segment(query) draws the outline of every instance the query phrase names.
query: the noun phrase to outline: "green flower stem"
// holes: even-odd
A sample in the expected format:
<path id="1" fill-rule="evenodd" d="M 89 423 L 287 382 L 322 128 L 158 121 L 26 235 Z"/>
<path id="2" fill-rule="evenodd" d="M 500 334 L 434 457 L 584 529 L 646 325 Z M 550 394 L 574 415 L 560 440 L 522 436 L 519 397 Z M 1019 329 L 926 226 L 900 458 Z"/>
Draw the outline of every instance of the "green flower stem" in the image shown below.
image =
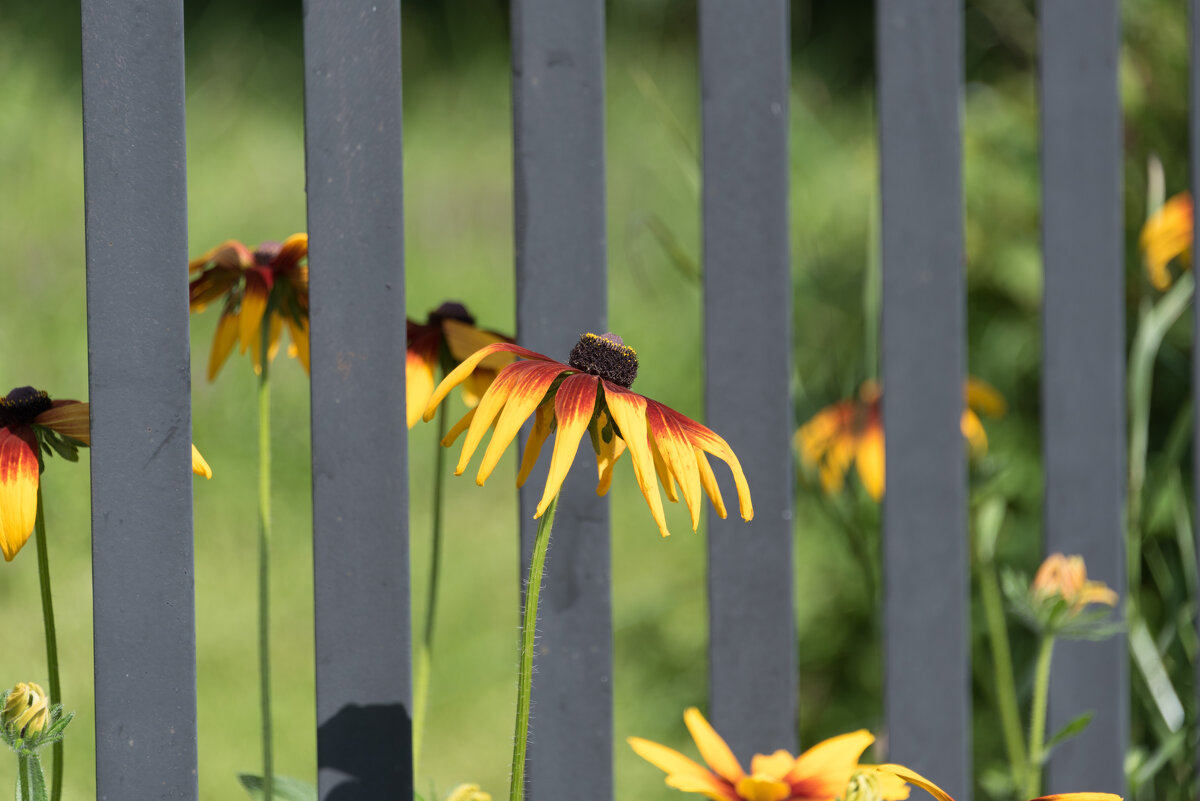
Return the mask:
<path id="1" fill-rule="evenodd" d="M 47 795 L 44 776 L 39 756 L 32 752 L 21 752 L 18 756 L 18 774 L 16 788 L 16 801 L 46 801 Z"/>
<path id="2" fill-rule="evenodd" d="M 547 508 L 540 521 L 532 554 L 524 607 L 518 685 L 518 693 L 509 797 L 510 801 L 519 801 L 523 800 L 525 762 L 527 745 L 534 648 L 538 605 L 546 555 L 558 499 L 557 494 Z"/>
<path id="3" fill-rule="evenodd" d="M 979 558 L 980 589 L 992 653 L 994 680 L 1005 745 L 1015 788 L 1020 786 L 1027 770 L 1025 743 L 1021 729 L 1015 679 L 1012 664 L 1011 652 L 999 583 L 994 562 Z"/>
<path id="4" fill-rule="evenodd" d="M 258 387 L 259 417 L 259 531 L 258 546 L 259 568 L 259 652 L 263 774 L 263 798 L 267 801 L 273 799 L 273 756 L 270 678 L 270 637 L 269 550 L 271 530 L 270 481 L 271 463 L 270 411 L 268 333 L 267 316 L 263 318 L 262 366 Z"/>
<path id="5" fill-rule="evenodd" d="M 1044 749 L 1048 692 L 1054 638 L 1053 634 L 1043 634 L 1040 642 L 1035 671 L 1035 681 L 1031 715 L 1028 770 L 1026 781 L 1026 796 L 1032 798 L 1040 797 L 1041 793 L 1042 768 L 1045 757 Z"/>
<path id="6" fill-rule="evenodd" d="M 37 502 L 35 524 L 35 537 L 41 598 L 45 633 L 45 638 L 49 684 L 49 703 L 51 707 L 62 702 L 55 618 L 51 590 L 51 581 L 48 557 L 48 547 L 45 526 L 42 490 L 40 480 L 37 491 Z M 61 798 L 64 765 L 63 758 L 63 742 L 60 740 L 52 745 L 52 800 L 57 801 Z"/>
<path id="7" fill-rule="evenodd" d="M 437 411 L 437 439 L 435 443 L 435 460 L 432 499 L 432 526 L 431 557 L 424 626 L 418 652 L 414 684 L 413 747 L 413 776 L 417 775 L 428 705 L 434 633 L 442 547 L 442 487 L 444 475 L 444 449 L 440 443 L 445 435 L 445 415 L 440 404 Z"/>

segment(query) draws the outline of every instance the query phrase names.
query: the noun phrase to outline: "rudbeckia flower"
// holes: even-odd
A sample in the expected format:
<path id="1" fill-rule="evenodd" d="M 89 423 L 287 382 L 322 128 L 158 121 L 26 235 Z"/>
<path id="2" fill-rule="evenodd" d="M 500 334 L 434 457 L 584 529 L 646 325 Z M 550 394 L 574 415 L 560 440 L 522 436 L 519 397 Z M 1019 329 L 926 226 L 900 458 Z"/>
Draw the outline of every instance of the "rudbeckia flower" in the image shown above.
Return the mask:
<path id="1" fill-rule="evenodd" d="M 613 466 L 628 449 L 636 478 L 662 536 L 669 536 L 655 474 L 673 503 L 682 496 L 690 512 L 693 530 L 698 526 L 702 487 L 721 517 L 726 517 L 726 509 L 707 455 L 726 461 L 733 473 L 742 518 L 749 521 L 754 516 L 749 488 L 737 457 L 723 439 L 702 425 L 657 402 L 629 390 L 637 374 L 637 353 L 613 334 L 581 336 L 566 364 L 509 342 L 490 344 L 470 355 L 444 379 L 431 396 L 423 417 L 431 421 L 437 407 L 453 388 L 466 381 L 486 359 L 501 352 L 522 358 L 502 369 L 479 401 L 450 431 L 441 443 L 448 447 L 465 431 L 466 437 L 455 473 L 461 476 L 489 428 L 496 428 L 484 453 L 476 481 L 482 486 L 526 419 L 533 415 L 534 421 L 517 480 L 518 487 L 525 483 L 547 437 L 556 430 L 548 478 L 535 517 L 540 517 L 558 493 L 575 456 L 583 433 L 587 431 L 597 456 L 599 479 L 597 495 L 605 495 L 610 487 Z"/>
<path id="2" fill-rule="evenodd" d="M 512 339 L 497 332 L 476 328 L 475 319 L 462 303 L 446 302 L 429 314 L 425 325 L 407 320 L 406 386 L 408 427 L 412 428 L 421 417 L 435 386 L 434 378 L 435 370 L 439 364 L 447 373 L 477 350 L 487 345 L 502 342 L 512 343 Z M 470 407 L 475 406 L 500 369 L 513 361 L 512 354 L 496 353 L 481 362 L 462 386 L 463 401 Z"/>
<path id="3" fill-rule="evenodd" d="M 862 730 L 827 739 L 796 757 L 781 749 L 769 755 L 758 754 L 752 758 L 750 773 L 744 770 L 724 740 L 717 734 L 697 708 L 685 710 L 684 719 L 707 768 L 674 750 L 641 738 L 631 737 L 627 741 L 637 754 L 667 773 L 666 784 L 681 791 L 701 794 L 715 801 L 827 801 L 847 797 L 852 789 L 862 796 L 862 783 L 851 786 L 852 779 L 861 774 L 869 777 L 866 781 L 878 795 L 873 801 L 898 801 L 909 796 L 908 786 L 891 774 L 875 774 L 873 766 L 860 765 L 858 760 L 875 739 L 868 731 Z"/>
<path id="4" fill-rule="evenodd" d="M 1156 289 L 1163 292 L 1170 287 L 1172 280 L 1168 265 L 1173 260 L 1178 257 L 1185 268 L 1190 266 L 1193 234 L 1193 202 L 1190 194 L 1185 192 L 1176 195 L 1167 200 L 1162 207 L 1147 220 L 1142 229 L 1139 240 L 1149 280 Z"/>
<path id="5" fill-rule="evenodd" d="M 874 500 L 881 500 L 885 490 L 884 441 L 881 408 L 881 387 L 876 381 L 867 381 L 860 387 L 858 398 L 841 401 L 823 409 L 797 430 L 794 442 L 805 464 L 817 468 L 824 492 L 831 494 L 842 491 L 845 477 L 853 463 L 864 487 Z M 964 390 L 966 408 L 959 423 L 973 459 L 986 455 L 988 444 L 987 436 L 979 414 L 997 418 L 1006 412 L 1006 403 L 997 391 L 985 382 L 972 377 L 967 380 Z"/>
<path id="6" fill-rule="evenodd" d="M 1114 606 L 1118 603 L 1118 594 L 1103 582 L 1088 580 L 1083 557 L 1078 555 L 1068 557 L 1061 553 L 1054 553 L 1046 558 L 1035 575 L 1031 589 L 1033 599 L 1037 604 L 1057 597 L 1063 599 L 1073 612 L 1078 612 L 1089 604 L 1096 603 Z"/>
<path id="7" fill-rule="evenodd" d="M 262 373 L 263 324 L 268 326 L 269 340 L 267 360 L 272 360 L 278 349 L 282 328 L 286 323 L 291 335 L 292 347 L 288 350 L 309 371 L 307 233 L 296 233 L 282 243 L 265 242 L 252 251 L 238 241 L 229 240 L 189 263 L 190 284 L 189 295 L 191 311 L 198 312 L 214 301 L 224 298 L 224 306 L 215 334 L 208 367 L 208 380 L 213 380 L 237 343 L 241 353 L 250 351 L 256 373 Z"/>
<path id="8" fill-rule="evenodd" d="M 73 400 L 51 400 L 46 392 L 26 386 L 14 389 L 0 400 L 0 548 L 6 561 L 11 561 L 27 541 L 34 530 L 37 512 L 37 494 L 42 466 L 41 455 L 57 454 L 72 461 L 77 458 L 76 448 L 90 445 L 89 404 Z M 210 478 L 213 472 L 193 445 L 193 472 Z"/>
<path id="9" fill-rule="evenodd" d="M 931 781 L 906 767 L 894 764 L 883 764 L 875 767 L 879 772 L 891 774 L 902 780 L 917 786 L 925 790 L 939 801 L 955 801 L 951 796 Z M 1116 794 L 1095 792 L 1075 792 L 1042 796 L 1031 801 L 1122 801 L 1122 797 Z"/>

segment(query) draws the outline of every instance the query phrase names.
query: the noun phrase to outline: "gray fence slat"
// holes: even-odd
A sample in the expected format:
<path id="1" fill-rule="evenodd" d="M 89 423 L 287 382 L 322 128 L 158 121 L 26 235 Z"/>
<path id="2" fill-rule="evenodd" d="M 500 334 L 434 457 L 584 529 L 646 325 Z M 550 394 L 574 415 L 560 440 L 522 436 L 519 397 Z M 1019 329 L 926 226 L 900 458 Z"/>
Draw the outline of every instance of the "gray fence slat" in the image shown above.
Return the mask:
<path id="1" fill-rule="evenodd" d="M 160 798 L 197 799 L 197 775 L 190 395 L 185 160 L 183 19 L 182 1 L 146 4 L 131 0 L 85 0 L 82 6 L 82 45 L 92 498 L 97 794 L 98 799 Z"/>
<path id="2" fill-rule="evenodd" d="M 405 314 L 403 260 L 400 9 L 398 0 L 307 0 L 304 11 L 306 137 L 312 345 L 312 413 L 318 770 L 320 798 L 392 799 L 411 796 L 411 680 L 405 392 Z"/>
<path id="3" fill-rule="evenodd" d="M 604 5 L 601 0 L 567 3 L 556 0 L 514 0 L 511 7 L 513 88 L 515 224 L 518 338 L 523 345 L 564 361 L 581 332 L 605 333 L 607 314 L 604 116 Z M 528 797 L 548 799 L 576 796 L 584 786 L 590 799 L 613 798 L 613 775 L 611 569 L 608 503 L 596 496 L 596 461 L 585 441 L 561 491 L 540 603 L 527 770 Z M 549 445 L 521 493 L 521 587 L 527 574 L 537 522 L 531 518 L 545 483 Z"/>
<path id="4" fill-rule="evenodd" d="M 877 29 L 882 218 L 883 315 L 882 324 L 883 411 L 886 436 L 886 494 L 883 507 L 885 598 L 885 707 L 889 737 L 889 759 L 904 763 L 935 779 L 959 800 L 970 797 L 969 584 L 964 446 L 959 423 L 964 404 L 965 304 L 962 163 L 963 23 L 961 5 L 940 0 L 895 0 L 878 4 Z"/>
<path id="5" fill-rule="evenodd" d="M 1189 5 L 1190 28 L 1189 51 L 1189 127 L 1190 185 L 1193 198 L 1200 197 L 1200 52 L 1200 0 L 1192 0 Z M 1192 365 L 1193 389 L 1200 387 L 1200 304 L 1193 303 L 1194 319 Z M 1194 418 L 1193 422 L 1194 500 L 1200 499 L 1200 427 Z M 1193 692 L 1200 694 L 1200 662 L 1196 662 Z M 1193 775 L 1200 776 L 1200 742 L 1197 741 Z M 1197 546 L 1196 553 L 1200 555 L 1200 527 L 1194 527 Z M 1195 623 L 1200 634 L 1200 618 Z M 1200 572 L 1200 558 L 1195 568 Z M 1194 718 L 1187 723 L 1195 725 Z M 1195 207 L 1193 216 L 1198 216 Z"/>
<path id="6" fill-rule="evenodd" d="M 1042 135 L 1044 284 L 1043 329 L 1043 403 L 1046 551 L 1083 554 L 1090 574 L 1124 594 L 1125 423 L 1121 112 L 1118 88 L 1119 13 L 1117 0 L 1044 0 L 1041 4 L 1040 78 Z M 1055 731 L 1090 708 L 1096 715 L 1084 733 L 1057 748 L 1047 770 L 1047 791 L 1092 790 L 1125 793 L 1123 763 L 1128 734 L 1129 701 L 1126 640 L 1122 635 L 1101 643 L 1063 642 L 1056 647 L 1049 699 L 1049 729 Z"/>
<path id="7" fill-rule="evenodd" d="M 706 423 L 726 439 L 739 456 L 754 495 L 756 518 L 747 525 L 732 508 L 726 521 L 708 511 L 710 711 L 713 724 L 741 758 L 796 747 L 797 669 L 792 552 L 793 466 L 790 435 L 795 423 L 790 400 L 791 295 L 788 220 L 788 102 L 790 71 L 787 3 L 780 0 L 747 4 L 736 0 L 704 0 L 700 5 L 700 52 L 702 104 L 706 386 Z M 727 471 L 716 471 L 726 499 L 736 496 Z"/>

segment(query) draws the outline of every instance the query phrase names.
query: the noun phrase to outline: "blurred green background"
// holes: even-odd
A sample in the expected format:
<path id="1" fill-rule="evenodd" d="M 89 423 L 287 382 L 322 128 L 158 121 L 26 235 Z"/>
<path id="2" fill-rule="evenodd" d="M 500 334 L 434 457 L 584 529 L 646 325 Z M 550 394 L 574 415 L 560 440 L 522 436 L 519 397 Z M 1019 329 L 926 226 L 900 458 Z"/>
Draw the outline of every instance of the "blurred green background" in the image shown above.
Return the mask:
<path id="1" fill-rule="evenodd" d="M 1002 564 L 1031 572 L 1040 558 L 1039 323 L 1041 283 L 1035 9 L 1032 0 L 970 0 L 966 4 L 965 164 L 970 372 L 997 386 L 1011 405 L 1007 418 L 988 422 L 991 454 L 972 471 L 976 494 L 1001 495 L 1009 511 L 999 545 Z M 608 2 L 607 100 L 610 322 L 643 359 L 637 390 L 702 419 L 698 97 L 695 4 L 681 0 Z M 486 327 L 511 331 L 514 324 L 510 103 L 506 4 L 461 0 L 404 2 L 405 214 L 408 313 L 417 319 L 446 299 L 463 300 Z M 869 278 L 878 266 L 872 4 L 863 0 L 794 0 L 792 13 L 791 199 L 794 293 L 794 389 L 798 424 L 875 375 Z M 5 354 L 2 389 L 32 383 L 59 398 L 87 395 L 78 4 L 8 2 L 0 9 L 0 346 Z M 277 240 L 305 228 L 300 4 L 214 2 L 187 3 L 187 100 L 190 251 L 194 256 L 225 239 Z M 259 771 L 255 661 L 255 381 L 246 359 L 235 357 L 211 385 L 204 373 L 217 312 L 193 317 L 194 437 L 216 474 L 195 484 L 196 572 L 201 798 L 241 798 L 235 773 Z M 470 779 L 502 796 L 507 780 L 514 698 L 518 574 L 513 456 L 482 490 L 466 479 L 448 481 L 446 567 L 427 740 L 418 789 L 428 798 Z M 630 754 L 623 738 L 637 734 L 693 752 L 680 719 L 686 705 L 706 705 L 705 532 L 693 535 L 677 508 L 670 522 L 677 536 L 660 541 L 629 470 L 622 469 L 612 489 L 617 785 L 621 798 L 671 799 L 658 771 Z M 870 562 L 878 547 L 878 511 L 853 478 L 841 496 L 825 498 L 810 472 L 797 468 L 796 561 L 802 742 L 882 722 L 876 576 Z M 304 371 L 283 357 L 274 375 L 275 531 L 273 611 L 278 772 L 314 780 L 309 412 Z M 1145 209 L 1146 158 L 1162 156 L 1168 193 L 1186 188 L 1186 4 L 1181 0 L 1125 0 L 1121 81 L 1126 114 L 1129 335 L 1147 291 L 1134 244 Z M 1196 576 L 1171 503 L 1190 482 L 1186 429 L 1190 327 L 1186 317 L 1168 337 L 1155 373 L 1145 608 L 1160 656 L 1193 720 L 1191 680 Z M 86 466 L 51 460 L 44 478 L 67 707 L 80 712 L 67 740 L 67 798 L 94 797 L 88 482 Z M 0 685 L 45 678 L 35 553 L 30 547 L 3 568 Z M 1185 782 L 1195 731 L 1165 731 L 1134 671 L 1134 756 L 1141 797 L 1193 798 Z M 413 581 L 420 599 L 426 582 L 433 427 L 419 426 L 410 437 Z M 1002 795 L 1001 760 L 981 626 L 976 624 L 976 768 L 983 797 Z M 1019 685 L 1027 698 L 1033 639 L 1014 626 Z M 0 758 L 0 787 L 12 785 L 14 762 Z"/>

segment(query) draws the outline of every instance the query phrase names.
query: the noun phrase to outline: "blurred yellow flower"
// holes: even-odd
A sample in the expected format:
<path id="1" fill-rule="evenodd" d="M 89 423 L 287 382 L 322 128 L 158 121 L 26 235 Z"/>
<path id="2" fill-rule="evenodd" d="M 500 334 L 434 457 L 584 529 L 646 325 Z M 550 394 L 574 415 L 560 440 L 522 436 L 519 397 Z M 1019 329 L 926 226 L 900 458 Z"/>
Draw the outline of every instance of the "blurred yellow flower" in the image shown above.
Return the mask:
<path id="1" fill-rule="evenodd" d="M 444 801 L 492 801 L 492 797 L 490 793 L 484 791 L 476 784 L 460 784 L 452 790 Z"/>
<path id="2" fill-rule="evenodd" d="M 1142 229 L 1139 240 L 1149 280 L 1156 289 L 1163 292 L 1170 287 L 1173 280 L 1167 265 L 1178 256 L 1184 269 L 1190 267 L 1193 235 L 1193 203 L 1190 193 L 1184 192 L 1169 198 L 1159 210 L 1148 218 Z"/>
<path id="3" fill-rule="evenodd" d="M 816 468 L 824 491 L 830 494 L 841 492 L 852 462 L 864 487 L 873 499 L 880 500 L 885 491 L 884 438 L 880 403 L 881 389 L 876 381 L 866 381 L 860 388 L 857 399 L 847 399 L 824 408 L 798 429 L 795 436 L 795 445 L 806 465 Z M 964 393 L 966 406 L 959 424 L 974 459 L 987 453 L 988 439 L 979 414 L 994 417 L 1004 416 L 1007 406 L 1002 396 L 986 382 L 970 376 L 965 384 Z"/>
<path id="4" fill-rule="evenodd" d="M 1097 603 L 1115 606 L 1118 601 L 1118 594 L 1101 581 L 1087 581 L 1086 566 L 1081 555 L 1066 556 L 1061 553 L 1054 553 L 1047 557 L 1039 568 L 1033 580 L 1031 590 L 1035 602 L 1041 602 L 1057 597 L 1064 599 L 1073 611 L 1080 611 L 1088 604 Z"/>
<path id="5" fill-rule="evenodd" d="M 920 787 L 940 801 L 955 801 L 951 796 L 931 781 L 906 767 L 895 764 L 883 764 L 875 767 L 881 772 L 889 773 L 904 781 Z M 1095 792 L 1076 792 L 1042 796 L 1032 801 L 1122 801 L 1122 797 L 1116 794 Z"/>
<path id="6" fill-rule="evenodd" d="M 667 773 L 666 784 L 681 791 L 701 794 L 715 801 L 833 801 L 855 790 L 858 801 L 899 801 L 908 797 L 908 787 L 889 776 L 879 780 L 865 779 L 879 794 L 878 798 L 864 798 L 862 784 L 852 785 L 852 779 L 865 770 L 869 773 L 873 767 L 859 765 L 858 758 L 875 739 L 868 731 L 861 730 L 824 740 L 795 758 L 783 749 L 768 755 L 757 754 L 753 757 L 749 774 L 744 770 L 728 746 L 695 707 L 685 710 L 684 719 L 707 768 L 674 750 L 641 738 L 631 737 L 626 740 L 637 754 Z"/>
<path id="7" fill-rule="evenodd" d="M 10 732 L 21 739 L 32 739 L 42 732 L 49 718 L 48 698 L 45 692 L 37 683 L 19 683 L 9 690 L 4 707 L 0 714 L 0 722 Z"/>

